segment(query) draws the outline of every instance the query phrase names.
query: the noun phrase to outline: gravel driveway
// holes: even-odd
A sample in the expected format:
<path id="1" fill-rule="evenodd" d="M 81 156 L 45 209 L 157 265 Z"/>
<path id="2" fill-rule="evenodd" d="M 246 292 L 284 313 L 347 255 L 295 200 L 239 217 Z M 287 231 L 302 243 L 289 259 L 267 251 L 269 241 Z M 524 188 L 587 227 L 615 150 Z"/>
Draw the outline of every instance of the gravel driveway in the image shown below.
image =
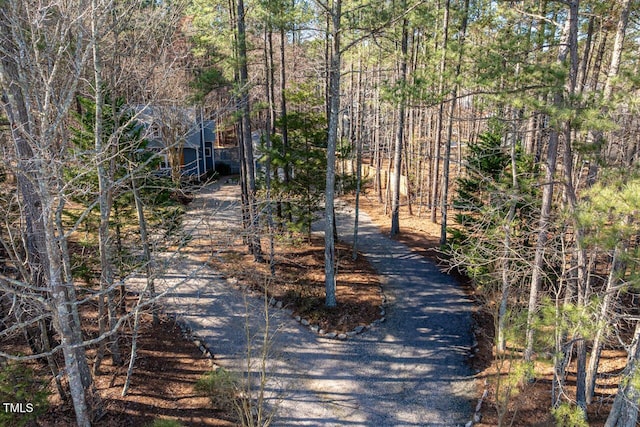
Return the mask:
<path id="1" fill-rule="evenodd" d="M 267 392 L 270 402 L 278 408 L 274 426 L 461 426 L 472 418 L 474 389 L 470 370 L 465 363 L 471 344 L 471 303 L 452 278 L 442 273 L 432 264 L 403 245 L 382 235 L 366 214 L 360 213 L 359 244 L 361 251 L 381 275 L 387 297 L 386 321 L 357 336 L 341 341 L 317 336 L 293 320 L 288 310 L 269 309 L 269 323 L 273 338 Z M 201 262 L 208 249 L 204 246 L 174 259 L 157 286 L 179 286 L 165 300 L 167 311 L 174 312 L 203 340 L 214 355 L 217 363 L 231 369 L 243 369 L 247 362 L 245 326 L 249 325 L 249 335 L 259 342 L 264 330 L 264 305 L 262 299 L 245 295 Z M 239 228 L 238 185 L 214 184 L 205 188 L 191 205 L 184 226 L 194 238 L 223 239 L 224 234 Z M 349 241 L 353 220 L 351 209 L 344 204 L 337 209 L 339 232 L 342 239 Z"/>

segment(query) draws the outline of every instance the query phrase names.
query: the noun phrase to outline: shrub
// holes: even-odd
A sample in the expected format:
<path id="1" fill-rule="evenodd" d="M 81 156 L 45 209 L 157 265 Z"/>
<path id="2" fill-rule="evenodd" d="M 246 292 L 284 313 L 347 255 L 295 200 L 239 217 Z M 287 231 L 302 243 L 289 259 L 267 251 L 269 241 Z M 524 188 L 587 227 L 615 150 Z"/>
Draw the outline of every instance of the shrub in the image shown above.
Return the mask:
<path id="1" fill-rule="evenodd" d="M 556 421 L 556 425 L 559 427 L 588 427 L 589 425 L 585 418 L 584 411 L 578 407 L 565 403 L 563 403 L 551 411 Z"/>
<path id="2" fill-rule="evenodd" d="M 47 398 L 49 394 L 46 382 L 38 378 L 32 369 L 23 364 L 12 362 L 0 367 L 0 401 L 4 405 L 15 405 L 16 412 L 9 410 L 3 406 L 0 410 L 0 425 L 7 426 L 16 426 L 21 427 L 34 420 L 48 409 L 48 402 Z"/>
<path id="3" fill-rule="evenodd" d="M 222 409 L 234 405 L 237 396 L 238 382 L 237 377 L 231 372 L 222 368 L 219 368 L 208 373 L 196 383 L 195 388 L 196 392 L 204 396 L 208 397 L 213 407 L 217 409 Z"/>

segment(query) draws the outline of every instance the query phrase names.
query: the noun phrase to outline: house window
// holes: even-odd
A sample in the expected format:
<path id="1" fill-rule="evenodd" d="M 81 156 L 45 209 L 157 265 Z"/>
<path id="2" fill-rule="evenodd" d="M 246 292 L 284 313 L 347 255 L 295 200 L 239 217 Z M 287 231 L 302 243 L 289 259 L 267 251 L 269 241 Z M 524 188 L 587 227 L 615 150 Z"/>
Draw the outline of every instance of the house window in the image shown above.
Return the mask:
<path id="1" fill-rule="evenodd" d="M 153 124 L 148 129 L 148 134 L 147 138 L 152 139 L 160 139 L 161 135 L 160 134 L 160 130 L 158 126 L 159 125 Z"/>
<path id="2" fill-rule="evenodd" d="M 211 147 L 205 147 L 205 157 L 210 157 L 212 156 Z"/>

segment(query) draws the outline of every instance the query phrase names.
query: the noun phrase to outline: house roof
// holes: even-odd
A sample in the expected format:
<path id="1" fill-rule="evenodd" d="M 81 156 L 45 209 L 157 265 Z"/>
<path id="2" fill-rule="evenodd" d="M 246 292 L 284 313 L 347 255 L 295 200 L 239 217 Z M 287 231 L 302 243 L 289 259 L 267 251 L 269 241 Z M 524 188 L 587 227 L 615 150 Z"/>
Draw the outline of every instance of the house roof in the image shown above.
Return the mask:
<path id="1" fill-rule="evenodd" d="M 189 128 L 185 136 L 184 148 L 198 149 L 201 145 L 201 136 L 204 136 L 204 142 L 215 142 L 215 123 L 212 119 L 199 122 L 195 107 L 186 108 L 182 107 L 171 107 L 145 105 L 131 107 L 136 113 L 139 123 L 146 128 L 151 128 L 164 120 L 162 116 L 171 115 L 171 120 L 179 120 L 189 124 Z M 160 136 L 153 136 L 148 139 L 148 147 L 154 149 L 161 149 L 166 147 Z M 203 122 L 204 128 L 200 127 Z"/>

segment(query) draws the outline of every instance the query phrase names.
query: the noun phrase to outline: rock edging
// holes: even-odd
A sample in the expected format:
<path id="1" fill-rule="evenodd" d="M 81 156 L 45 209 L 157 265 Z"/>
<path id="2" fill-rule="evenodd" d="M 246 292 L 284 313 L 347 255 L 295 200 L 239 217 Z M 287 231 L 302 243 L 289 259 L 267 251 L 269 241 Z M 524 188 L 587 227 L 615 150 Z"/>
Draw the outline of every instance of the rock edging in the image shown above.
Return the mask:
<path id="1" fill-rule="evenodd" d="M 381 301 L 379 313 L 380 317 L 367 325 L 358 325 L 349 332 L 327 331 L 321 329 L 319 325 L 313 324 L 310 321 L 299 316 L 294 316 L 293 319 L 317 335 L 326 338 L 340 340 L 345 340 L 356 336 L 370 329 L 383 323 L 387 320 L 387 298 L 381 285 L 378 289 Z M 244 291 L 250 292 L 256 296 L 260 296 L 248 286 L 244 285 L 235 277 L 227 277 L 226 280 L 230 285 L 239 287 Z M 287 310 L 293 317 L 293 312 L 285 307 L 284 302 L 271 297 L 269 300 L 269 306 L 281 310 Z"/>
<path id="2" fill-rule="evenodd" d="M 213 366 L 214 355 L 206 343 L 204 339 L 203 339 L 193 332 L 191 328 L 186 321 L 179 319 L 177 315 L 172 313 L 167 313 L 166 316 L 170 319 L 180 328 L 183 338 L 190 341 L 202 352 L 203 356 L 210 360 Z"/>
<path id="3" fill-rule="evenodd" d="M 481 413 L 483 401 L 488 395 L 489 390 L 488 389 L 488 381 L 485 380 L 485 387 L 484 391 L 482 395 L 479 399 L 476 405 L 473 417 L 470 421 L 465 424 L 465 427 L 471 427 L 476 424 L 481 422 L 482 418 L 482 413 Z"/>
<path id="4" fill-rule="evenodd" d="M 345 340 L 360 334 L 386 321 L 386 309 L 388 301 L 387 297 L 382 286 L 378 286 L 381 299 L 381 304 L 379 307 L 379 318 L 375 320 L 371 323 L 366 325 L 359 325 L 352 330 L 345 333 L 336 331 L 326 331 L 316 324 L 312 324 L 309 320 L 297 315 L 293 317 L 293 312 L 285 307 L 284 302 L 273 297 L 270 297 L 268 304 L 270 307 L 288 311 L 295 321 L 306 327 L 312 332 L 322 337 L 330 339 Z M 229 285 L 238 287 L 244 291 L 256 297 L 263 297 L 249 286 L 243 284 L 235 277 L 223 277 Z"/>
<path id="5" fill-rule="evenodd" d="M 170 312 L 166 311 L 165 307 L 161 305 L 156 307 L 157 315 L 163 316 L 172 321 L 178 326 L 181 331 L 182 337 L 187 340 L 192 342 L 202 352 L 203 356 L 210 360 L 212 366 L 215 366 L 214 355 L 204 340 L 192 331 L 192 330 L 188 323 L 180 318 L 177 313 Z"/>
<path id="6" fill-rule="evenodd" d="M 330 339 L 343 340 L 354 337 L 386 321 L 386 314 L 387 298 L 381 285 L 379 288 L 379 292 L 381 296 L 381 304 L 379 307 L 379 313 L 380 317 L 369 324 L 356 326 L 353 330 L 347 332 L 327 331 L 321 329 L 319 325 L 313 324 L 308 320 L 298 315 L 294 316 L 294 320 L 311 331 L 319 336 Z M 283 301 L 277 300 L 272 296 L 269 301 L 269 306 L 279 309 L 283 309 L 284 307 Z"/>

